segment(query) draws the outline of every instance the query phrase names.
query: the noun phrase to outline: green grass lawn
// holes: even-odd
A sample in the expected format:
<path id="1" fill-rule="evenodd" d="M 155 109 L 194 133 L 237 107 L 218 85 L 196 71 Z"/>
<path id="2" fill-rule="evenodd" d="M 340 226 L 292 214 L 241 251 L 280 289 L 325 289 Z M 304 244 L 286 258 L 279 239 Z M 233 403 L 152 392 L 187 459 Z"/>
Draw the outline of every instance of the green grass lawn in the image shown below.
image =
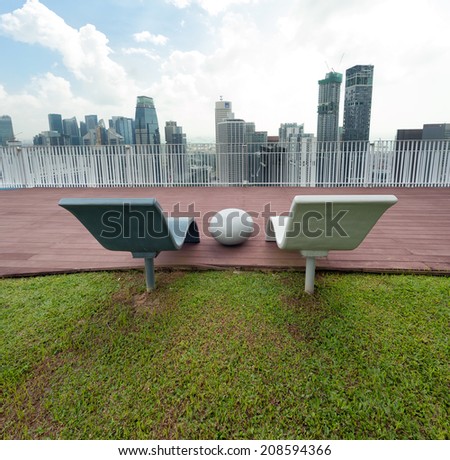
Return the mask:
<path id="1" fill-rule="evenodd" d="M 146 294 L 143 272 L 128 271 L 0 280 L 0 309 L 2 410 L 0 416 L 0 427 L 2 439 L 422 439 L 450 439 L 449 277 L 345 274 L 317 275 L 314 297 L 303 293 L 304 274 L 292 272 L 157 272 L 157 291 Z"/>

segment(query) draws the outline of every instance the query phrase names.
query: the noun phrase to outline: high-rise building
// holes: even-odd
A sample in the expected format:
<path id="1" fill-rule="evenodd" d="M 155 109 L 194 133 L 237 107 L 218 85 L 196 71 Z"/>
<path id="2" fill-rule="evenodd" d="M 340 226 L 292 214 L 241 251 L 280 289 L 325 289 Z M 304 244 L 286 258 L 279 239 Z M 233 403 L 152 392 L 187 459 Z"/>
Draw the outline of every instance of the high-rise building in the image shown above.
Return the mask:
<path id="1" fill-rule="evenodd" d="M 90 130 L 94 130 L 97 128 L 98 122 L 98 116 L 96 115 L 85 115 L 85 121 L 87 133 Z"/>
<path id="2" fill-rule="evenodd" d="M 134 121 L 132 118 L 128 118 L 120 116 L 113 116 L 109 123 L 110 127 L 114 129 L 117 133 L 123 137 L 123 142 L 128 145 L 135 144 L 135 132 Z"/>
<path id="3" fill-rule="evenodd" d="M 170 174 L 169 180 L 174 184 L 184 185 L 189 174 L 189 169 L 188 160 L 186 152 L 186 134 L 184 134 L 181 126 L 178 126 L 176 121 L 167 121 L 165 127 L 166 151 Z"/>
<path id="4" fill-rule="evenodd" d="M 62 118 L 61 114 L 48 114 L 49 130 L 51 132 L 58 133 L 58 135 L 51 135 L 51 145 L 64 145 L 63 130 Z"/>
<path id="5" fill-rule="evenodd" d="M 223 101 L 221 97 L 220 101 L 215 102 L 215 135 L 216 143 L 220 143 L 219 139 L 218 124 L 226 120 L 234 119 L 234 115 L 232 111 L 232 103 L 229 101 Z"/>
<path id="6" fill-rule="evenodd" d="M 298 142 L 301 138 L 304 132 L 304 124 L 299 125 L 296 123 L 284 123 L 280 125 L 279 132 L 279 143 L 285 143 Z"/>
<path id="7" fill-rule="evenodd" d="M 369 141 L 372 100 L 373 76 L 374 69 L 374 65 L 356 65 L 346 70 L 343 129 L 344 127 L 343 141 Z"/>
<path id="8" fill-rule="evenodd" d="M 82 139 L 88 132 L 86 123 L 82 121 L 80 121 L 80 133 Z"/>
<path id="9" fill-rule="evenodd" d="M 136 144 L 141 144 L 160 145 L 160 133 L 158 123 L 157 115 L 154 103 L 153 98 L 145 96 L 138 96 L 137 100 L 135 116 L 135 128 Z"/>
<path id="10" fill-rule="evenodd" d="M 8 142 L 14 141 L 14 137 L 12 121 L 11 117 L 7 115 L 3 115 L 1 116 L 0 117 L 0 145 L 6 146 Z"/>
<path id="11" fill-rule="evenodd" d="M 63 133 L 63 129 L 62 118 L 61 114 L 50 114 L 48 115 L 49 129 L 51 131 L 55 131 L 59 133 L 61 136 Z"/>
<path id="12" fill-rule="evenodd" d="M 317 185 L 322 185 L 326 186 L 333 183 L 337 180 L 337 168 L 340 162 L 339 143 L 339 119 L 340 89 L 342 81 L 342 74 L 333 71 L 326 74 L 325 79 L 319 80 L 318 116 L 317 131 L 316 182 Z"/>
<path id="13" fill-rule="evenodd" d="M 69 119 L 63 119 L 63 133 L 67 140 L 69 145 L 81 145 L 81 138 L 80 131 L 76 117 L 73 117 Z"/>
<path id="14" fill-rule="evenodd" d="M 339 115 L 340 89 L 342 81 L 342 74 L 335 72 L 330 72 L 326 74 L 325 79 L 319 80 L 318 116 L 317 133 L 317 138 L 318 142 L 329 141 L 339 141 Z"/>
<path id="15" fill-rule="evenodd" d="M 167 144 L 176 145 L 176 144 L 181 145 L 186 145 L 186 134 L 184 134 L 181 126 L 177 126 L 177 121 L 167 121 L 165 127 L 165 138 Z"/>
<path id="16" fill-rule="evenodd" d="M 217 153 L 218 151 L 217 171 L 220 182 L 224 184 L 242 184 L 243 180 L 248 180 L 248 175 L 247 166 L 243 160 L 244 154 L 246 151 L 246 123 L 244 120 L 231 118 L 232 119 L 226 119 L 218 123 Z"/>

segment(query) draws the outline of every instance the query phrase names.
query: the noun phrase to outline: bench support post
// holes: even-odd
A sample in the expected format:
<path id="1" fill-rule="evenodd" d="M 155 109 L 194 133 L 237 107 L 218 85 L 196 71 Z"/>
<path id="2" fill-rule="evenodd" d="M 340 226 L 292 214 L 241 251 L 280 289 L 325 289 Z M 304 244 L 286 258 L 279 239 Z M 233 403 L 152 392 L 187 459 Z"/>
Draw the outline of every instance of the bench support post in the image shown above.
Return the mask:
<path id="1" fill-rule="evenodd" d="M 305 277 L 305 292 L 312 294 L 314 293 L 315 271 L 316 267 L 316 257 L 325 257 L 329 254 L 327 250 L 322 251 L 320 250 L 303 250 L 299 252 L 306 258 Z"/>
<path id="2" fill-rule="evenodd" d="M 149 292 L 155 289 L 155 283 L 154 262 L 154 258 L 159 254 L 155 252 L 149 252 L 147 253 L 132 253 L 133 258 L 144 258 L 145 275 L 147 292 Z"/>
<path id="3" fill-rule="evenodd" d="M 145 272 L 146 284 L 147 292 L 149 292 L 155 289 L 155 283 L 154 262 L 154 257 L 147 257 L 143 260 L 145 261 Z"/>
<path id="4" fill-rule="evenodd" d="M 311 256 L 307 257 L 306 256 L 306 261 L 305 282 L 305 292 L 312 294 L 314 293 L 315 267 L 316 265 L 315 257 Z"/>

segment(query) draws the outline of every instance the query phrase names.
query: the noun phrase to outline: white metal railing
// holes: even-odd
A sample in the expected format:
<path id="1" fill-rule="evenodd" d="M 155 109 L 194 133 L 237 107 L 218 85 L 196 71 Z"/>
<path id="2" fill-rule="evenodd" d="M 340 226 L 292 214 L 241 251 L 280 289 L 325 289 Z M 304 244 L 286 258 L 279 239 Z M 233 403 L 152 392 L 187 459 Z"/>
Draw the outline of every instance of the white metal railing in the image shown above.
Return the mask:
<path id="1" fill-rule="evenodd" d="M 0 188 L 41 187 L 113 187 L 162 186 L 234 186 L 253 185 L 262 186 L 349 187 L 361 186 L 428 187 L 450 187 L 450 140 L 440 141 L 380 141 L 374 142 L 320 143 L 307 139 L 283 144 L 199 144 L 177 145 L 65 146 L 0 147 Z"/>

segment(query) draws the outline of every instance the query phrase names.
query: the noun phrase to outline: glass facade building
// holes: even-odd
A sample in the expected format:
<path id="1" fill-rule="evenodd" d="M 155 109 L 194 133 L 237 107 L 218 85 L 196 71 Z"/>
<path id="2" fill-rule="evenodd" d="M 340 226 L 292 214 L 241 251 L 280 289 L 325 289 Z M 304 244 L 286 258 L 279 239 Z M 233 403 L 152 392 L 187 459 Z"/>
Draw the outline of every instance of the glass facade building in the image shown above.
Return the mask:
<path id="1" fill-rule="evenodd" d="M 63 134 L 63 130 L 62 117 L 60 114 L 49 114 L 48 117 L 49 126 L 49 130 L 57 132 L 61 135 Z"/>
<path id="2" fill-rule="evenodd" d="M 221 100 L 215 103 L 215 135 L 216 143 L 219 143 L 219 124 L 225 120 L 234 119 L 234 115 L 232 111 L 232 103 L 229 101 L 225 101 Z"/>
<path id="3" fill-rule="evenodd" d="M 117 133 L 123 137 L 123 142 L 128 145 L 135 144 L 135 134 L 134 119 L 120 116 L 113 116 L 110 122 L 110 127 L 114 128 Z"/>
<path id="4" fill-rule="evenodd" d="M 81 138 L 80 131 L 76 117 L 71 117 L 73 118 L 63 120 L 63 129 L 64 135 L 69 145 L 81 145 Z"/>
<path id="5" fill-rule="evenodd" d="M 154 103 L 153 98 L 145 96 L 138 96 L 137 101 L 135 115 L 135 130 L 136 144 L 141 144 L 160 145 L 160 134 L 157 115 Z"/>
<path id="6" fill-rule="evenodd" d="M 94 131 L 97 127 L 98 123 L 98 116 L 96 115 L 85 115 L 86 133 L 90 130 L 94 129 Z"/>
<path id="7" fill-rule="evenodd" d="M 218 175 L 221 181 L 227 182 L 231 184 L 240 183 L 248 177 L 243 162 L 243 154 L 246 148 L 246 122 L 241 119 L 235 119 L 233 118 L 224 120 L 218 123 L 218 145 L 217 143 L 218 159 L 217 163 L 218 169 Z"/>
<path id="8" fill-rule="evenodd" d="M 325 79 L 319 80 L 318 120 L 317 129 L 317 138 L 318 142 L 327 141 L 339 141 L 339 115 L 340 93 L 340 89 L 343 77 L 342 74 L 335 72 L 330 72 L 326 74 Z"/>
<path id="9" fill-rule="evenodd" d="M 345 96 L 344 103 L 344 127 L 343 141 L 369 141 L 372 99 L 373 77 L 374 65 L 357 65 L 346 70 Z"/>
<path id="10" fill-rule="evenodd" d="M 14 135 L 13 130 L 12 121 L 11 117 L 7 115 L 2 115 L 4 116 L 0 116 L 0 145 L 5 146 L 6 146 L 8 141 L 13 141 L 14 139 Z"/>

